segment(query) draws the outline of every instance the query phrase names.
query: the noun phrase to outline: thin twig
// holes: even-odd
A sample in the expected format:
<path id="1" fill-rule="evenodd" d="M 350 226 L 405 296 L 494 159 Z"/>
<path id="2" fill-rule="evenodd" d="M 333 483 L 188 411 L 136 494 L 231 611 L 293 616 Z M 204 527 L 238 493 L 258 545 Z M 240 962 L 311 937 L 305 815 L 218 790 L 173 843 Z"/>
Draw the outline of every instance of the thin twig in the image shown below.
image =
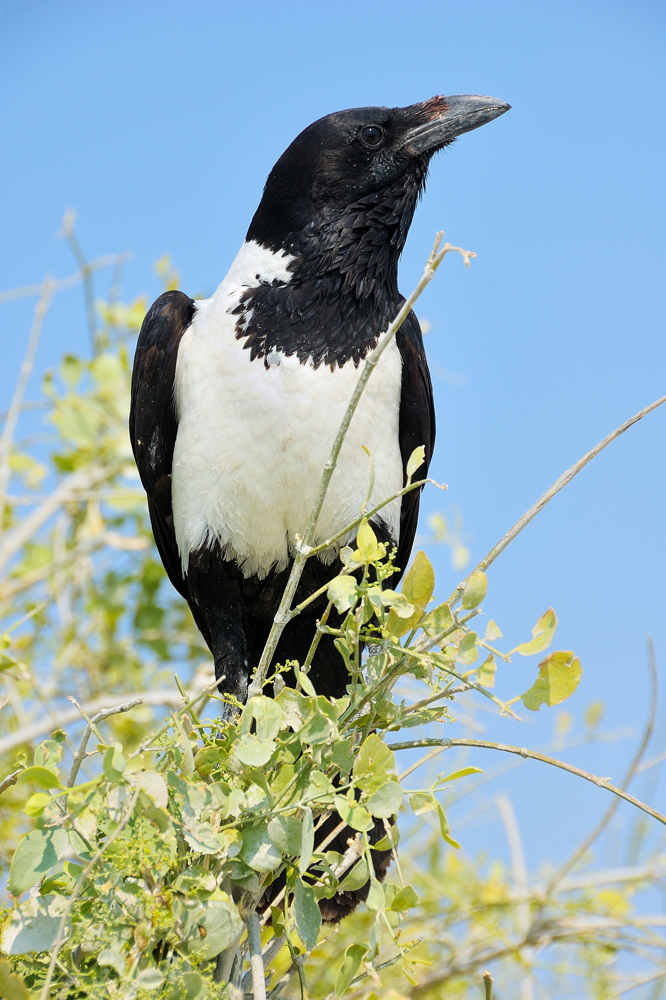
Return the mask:
<path id="1" fill-rule="evenodd" d="M 492 1000 L 493 986 L 494 981 L 489 971 L 485 971 L 483 975 L 483 979 L 485 1000 Z"/>
<path id="2" fill-rule="evenodd" d="M 42 294 L 43 283 L 32 285 L 24 286 L 0 292 L 0 304 L 22 298 L 38 296 Z M 98 257 L 89 262 L 88 269 L 92 272 L 123 262 L 129 258 L 129 253 L 111 254 Z M 84 276 L 80 270 L 62 279 L 53 279 L 54 292 L 70 289 L 82 282 Z"/>
<path id="3" fill-rule="evenodd" d="M 53 295 L 55 287 L 53 280 L 48 277 L 43 281 L 41 293 L 35 308 L 32 325 L 26 350 L 0 442 L 0 535 L 4 521 L 5 501 L 2 496 L 6 493 L 11 473 L 10 461 L 12 445 L 18 419 L 28 383 L 34 367 L 35 358 L 43 323 Z"/>
<path id="4" fill-rule="evenodd" d="M 85 758 L 88 741 L 96 725 L 100 722 L 114 715 L 127 712 L 138 705 L 143 704 L 143 699 L 139 697 L 112 708 L 101 709 L 92 719 L 88 719 L 75 701 L 76 707 L 86 720 L 87 724 L 78 747 L 73 757 L 73 762 L 66 785 L 69 789 L 73 786 L 82 763 Z"/>
<path id="5" fill-rule="evenodd" d="M 94 465 L 79 469 L 69 474 L 43 502 L 38 508 L 16 526 L 13 531 L 7 533 L 0 548 L 0 573 L 9 562 L 37 532 L 57 511 L 62 504 L 71 500 L 76 500 L 79 490 L 86 490 L 100 482 L 111 479 L 121 470 L 121 466 L 103 467 Z M 5 502 L 0 495 L 0 509 L 4 509 Z"/>
<path id="6" fill-rule="evenodd" d="M 85 304 L 91 344 L 91 351 L 94 357 L 98 352 L 97 328 L 94 288 L 92 277 L 92 270 L 75 233 L 74 226 L 76 218 L 76 211 L 70 208 L 65 214 L 61 234 L 67 241 L 78 265 L 83 279 Z"/>
<path id="7" fill-rule="evenodd" d="M 280 637 L 289 619 L 289 612 L 313 541 L 318 520 L 331 479 L 335 470 L 342 445 L 362 394 L 369 379 L 384 352 L 410 313 L 414 304 L 434 276 L 445 255 L 453 251 L 461 253 L 467 265 L 472 254 L 447 243 L 440 249 L 443 234 L 439 234 L 420 281 L 365 362 L 326 463 L 316 497 L 303 538 L 297 539 L 298 547 L 286 586 L 268 638 L 248 691 L 248 699 L 261 693 Z"/>
<path id="8" fill-rule="evenodd" d="M 0 782 L 0 795 L 8 788 L 16 784 L 22 769 L 20 768 L 8 775 Z"/>
<path id="9" fill-rule="evenodd" d="M 604 788 L 640 809 L 666 826 L 666 817 L 621 789 L 611 784 L 609 779 L 592 774 L 560 760 L 527 749 L 489 741 L 460 739 L 436 739 L 432 738 L 391 744 L 387 744 L 387 748 L 392 751 L 439 746 L 448 747 L 463 746 L 490 749 L 515 754 L 525 758 L 532 759 L 555 766 L 587 780 L 601 788 Z"/>
<path id="10" fill-rule="evenodd" d="M 636 773 L 640 763 L 652 737 L 654 730 L 658 697 L 658 679 L 653 642 L 649 637 L 647 641 L 648 659 L 648 665 L 650 676 L 649 711 L 648 718 L 642 740 L 636 752 L 621 786 L 623 792 L 628 787 Z M 574 852 L 564 865 L 551 880 L 548 887 L 547 894 L 552 893 L 563 877 L 571 871 L 607 827 L 620 804 L 620 798 L 615 798 L 597 826 Z"/>
<path id="11" fill-rule="evenodd" d="M 52 717 L 45 717 L 27 725 L 12 733 L 0 739 L 0 755 L 20 746 L 30 743 L 39 736 L 52 730 L 56 725 L 56 719 Z M 182 706 L 182 700 L 177 691 L 163 690 L 156 691 L 143 691 L 136 694 L 137 699 L 148 705 L 174 707 Z M 57 727 L 63 727 L 79 718 L 81 714 L 79 709 L 64 709 L 57 712 Z M 109 700 L 109 696 L 105 694 L 84 707 L 88 715 L 98 712 Z"/>
<path id="12" fill-rule="evenodd" d="M 466 583 L 475 572 L 484 572 L 525 527 L 532 521 L 548 503 L 558 493 L 594 458 L 611 443 L 648 414 L 666 402 L 666 395 L 645 408 L 628 420 L 606 437 L 565 472 L 557 480 L 526 513 L 522 516 L 456 589 L 447 602 L 450 608 L 455 607 L 463 595 Z"/>

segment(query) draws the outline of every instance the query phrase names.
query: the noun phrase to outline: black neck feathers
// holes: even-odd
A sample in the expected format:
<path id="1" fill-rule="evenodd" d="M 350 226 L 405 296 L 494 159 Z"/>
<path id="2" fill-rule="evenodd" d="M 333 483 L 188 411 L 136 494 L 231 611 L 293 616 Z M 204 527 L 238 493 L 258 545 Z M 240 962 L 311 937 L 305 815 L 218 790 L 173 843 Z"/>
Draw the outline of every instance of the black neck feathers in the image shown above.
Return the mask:
<path id="1" fill-rule="evenodd" d="M 237 337 L 243 340 L 253 359 L 262 357 L 268 366 L 270 356 L 296 354 L 300 361 L 314 365 L 342 366 L 351 360 L 356 366 L 374 346 L 403 303 L 397 286 L 397 268 L 428 167 L 424 162 L 421 170 L 412 171 L 381 189 L 366 194 L 343 209 L 334 204 L 323 204 L 298 233 L 292 230 L 278 242 L 276 233 L 261 229 L 262 214 L 259 210 L 246 236 L 275 251 L 285 250 L 296 258 L 289 267 L 293 277 L 286 283 L 262 284 L 245 292 L 238 307 Z"/>

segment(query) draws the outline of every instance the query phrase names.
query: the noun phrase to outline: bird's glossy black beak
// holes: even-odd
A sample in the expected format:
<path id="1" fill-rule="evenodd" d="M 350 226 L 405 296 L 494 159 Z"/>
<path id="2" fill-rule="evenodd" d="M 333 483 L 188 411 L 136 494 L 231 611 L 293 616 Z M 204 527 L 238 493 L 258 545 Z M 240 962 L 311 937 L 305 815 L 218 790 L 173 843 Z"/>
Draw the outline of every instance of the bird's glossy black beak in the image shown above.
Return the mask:
<path id="1" fill-rule="evenodd" d="M 426 122 L 411 129 L 406 137 L 404 145 L 405 151 L 412 156 L 439 149 L 463 133 L 473 130 L 489 122 L 511 109 L 508 103 L 491 97 L 474 95 L 456 95 L 439 100 L 446 103 L 446 108 Z M 429 106 L 434 108 L 435 101 L 425 103 L 424 107 Z"/>

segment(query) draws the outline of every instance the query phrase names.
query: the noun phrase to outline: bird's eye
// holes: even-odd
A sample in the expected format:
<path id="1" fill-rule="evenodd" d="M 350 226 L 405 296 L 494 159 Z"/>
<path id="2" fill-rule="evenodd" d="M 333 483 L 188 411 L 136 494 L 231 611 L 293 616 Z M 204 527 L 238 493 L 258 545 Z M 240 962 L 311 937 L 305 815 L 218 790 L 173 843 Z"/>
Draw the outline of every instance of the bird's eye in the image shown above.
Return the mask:
<path id="1" fill-rule="evenodd" d="M 362 129 L 360 134 L 364 143 L 369 146 L 377 146 L 381 141 L 383 137 L 383 130 L 378 126 L 371 125 L 373 126 L 367 126 Z"/>

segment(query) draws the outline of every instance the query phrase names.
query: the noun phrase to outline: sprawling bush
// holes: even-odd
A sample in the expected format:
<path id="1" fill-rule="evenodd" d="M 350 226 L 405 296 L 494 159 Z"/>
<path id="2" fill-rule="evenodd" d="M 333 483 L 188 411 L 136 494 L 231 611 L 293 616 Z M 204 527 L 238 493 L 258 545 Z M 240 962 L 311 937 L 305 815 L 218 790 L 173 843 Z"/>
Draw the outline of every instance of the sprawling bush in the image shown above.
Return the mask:
<path id="1" fill-rule="evenodd" d="M 57 281 L 41 285 L 25 370 L 7 414 L 0 449 L 0 599 L 3 611 L 0 859 L 8 871 L 8 895 L 1 926 L 0 995 L 10 1000 L 41 997 L 160 997 L 189 1000 L 211 996 L 422 997 L 492 995 L 490 967 L 507 994 L 529 997 L 549 973 L 583 974 L 589 996 L 615 996 L 617 988 L 665 976 L 659 920 L 631 908 L 633 893 L 665 874 L 658 856 L 622 872 L 589 872 L 588 841 L 562 870 L 532 883 L 517 861 L 511 874 L 496 862 L 480 864 L 466 857 L 447 821 L 446 804 L 455 790 L 473 788 L 479 768 L 455 764 L 453 748 L 480 746 L 560 766 L 633 802 L 659 822 L 665 818 L 602 779 L 536 751 L 464 738 L 455 726 L 457 698 L 481 697 L 506 716 L 517 702 L 530 711 L 559 704 L 577 689 L 582 667 L 572 651 L 550 651 L 558 621 L 552 608 L 537 621 L 530 640 L 503 651 L 501 630 L 493 620 L 478 630 L 490 562 L 568 479 L 564 477 L 445 601 L 434 601 L 435 575 L 426 554 L 418 551 L 398 593 L 390 588 L 394 554 L 377 541 L 365 509 L 352 527 L 356 542 L 342 549 L 344 571 L 327 585 L 328 604 L 305 663 L 268 668 L 281 623 L 300 611 L 286 602 L 246 703 L 223 722 L 208 652 L 155 555 L 126 430 L 131 346 L 146 303 L 93 302 L 94 262 L 60 285 L 85 282 L 92 348 L 89 360 L 66 354 L 58 372 L 46 374 L 40 403 L 50 440 L 16 440 L 17 421 L 35 419 L 23 398 L 31 357 Z M 347 697 L 335 700 L 316 695 L 307 673 L 323 633 L 331 633 L 350 673 Z M 494 694 L 495 673 L 514 655 L 537 657 L 532 687 L 505 703 Z M 321 924 L 342 892 L 365 900 L 342 924 Z M 290 594 L 295 592 L 299 567 L 315 553 L 308 527 L 301 542 Z M 411 457 L 405 490 L 420 488 L 421 448 Z M 431 256 L 421 288 L 434 272 L 448 245 Z M 624 952 L 639 960 L 640 972 L 612 961 Z M 285 687 L 281 672 L 294 670 L 297 688 Z M 327 624 L 333 606 L 342 617 L 339 628 Z M 504 802 L 508 829 L 515 830 L 509 802 Z M 168 285 L 176 279 L 162 261 Z"/>

